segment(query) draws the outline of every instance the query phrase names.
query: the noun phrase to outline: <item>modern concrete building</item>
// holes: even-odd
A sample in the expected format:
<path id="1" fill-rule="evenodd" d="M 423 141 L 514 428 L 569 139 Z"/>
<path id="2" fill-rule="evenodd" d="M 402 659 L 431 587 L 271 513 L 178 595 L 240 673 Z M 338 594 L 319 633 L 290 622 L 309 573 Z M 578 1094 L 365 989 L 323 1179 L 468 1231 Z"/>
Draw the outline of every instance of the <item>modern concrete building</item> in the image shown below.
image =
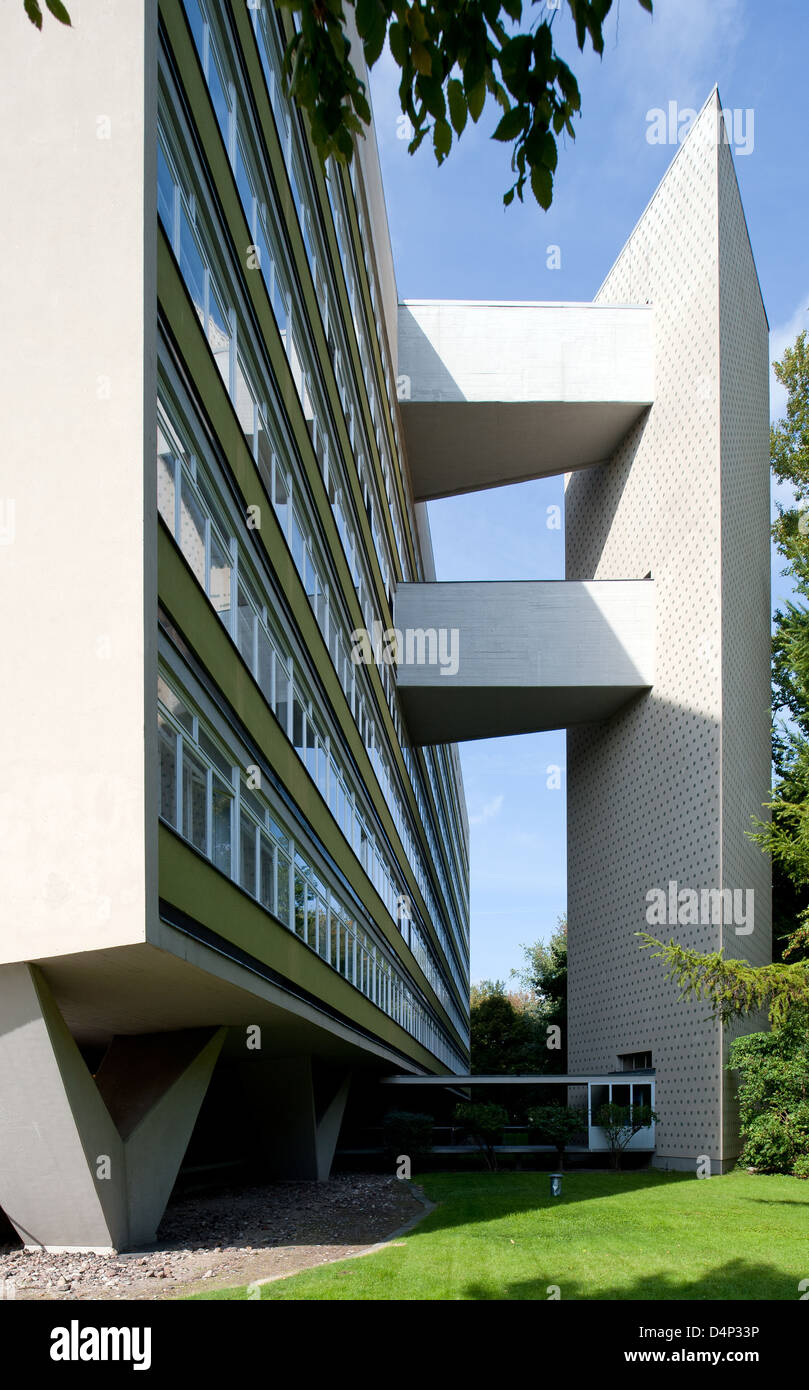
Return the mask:
<path id="1" fill-rule="evenodd" d="M 721 1034 L 698 1007 L 681 1005 L 635 941 L 651 888 L 755 888 L 755 932 L 736 936 L 729 924 L 688 927 L 683 939 L 767 955 L 766 865 L 743 834 L 768 784 L 767 327 L 715 93 L 593 305 L 398 304 L 374 137 L 361 142 L 351 171 L 320 168 L 303 122 L 281 95 L 284 30 L 273 6 L 216 0 L 72 0 L 74 28 L 33 35 L 21 7 L 4 17 L 12 81 L 3 86 L 3 288 L 7 332 L 0 571 L 4 663 L 0 811 L 0 1206 L 27 1244 L 107 1248 L 151 1239 L 190 1141 L 217 1134 L 269 1175 L 326 1176 L 351 1085 L 394 1074 L 457 1075 L 468 1070 L 468 831 L 456 740 L 575 725 L 570 762 L 570 1063 L 578 1073 L 655 1068 L 659 1161 L 727 1163 L 735 1141 Z M 551 473 L 567 473 L 568 581 L 447 586 L 435 582 L 426 500 Z"/>
<path id="2" fill-rule="evenodd" d="M 419 748 L 408 735 L 391 667 L 352 663 L 352 632 L 390 622 L 397 585 L 431 579 L 428 532 L 412 501 L 395 394 L 395 291 L 373 139 L 353 173 L 320 169 L 298 117 L 281 98 L 282 35 L 273 5 L 73 0 L 73 30 L 47 24 L 38 36 L 22 13 L 4 15 L 6 60 L 17 76 L 3 86 L 4 304 L 15 352 L 5 363 L 6 445 L 0 494 L 14 501 L 15 532 L 0 551 L 3 633 L 2 922 L 0 926 L 0 1205 L 26 1242 L 103 1248 L 151 1239 L 192 1133 L 203 1124 L 272 1174 L 327 1175 L 350 1082 L 366 1073 L 462 1071 L 468 1064 L 468 831 L 457 754 L 450 746 Z M 51 383 L 46 404 L 21 408 L 35 380 Z"/>
<path id="3" fill-rule="evenodd" d="M 592 305 L 407 304 L 399 314 L 404 433 L 417 497 L 430 498 L 564 471 L 566 580 L 559 584 L 402 585 L 395 600 L 398 627 L 415 621 L 457 629 L 458 665 L 403 667 L 398 678 L 403 705 L 417 738 L 463 738 L 568 727 L 568 1066 L 578 1074 L 653 1068 L 656 1076 L 656 1163 L 722 1172 L 739 1156 L 739 1133 L 727 1052 L 737 1029 L 722 1029 L 702 1003 L 682 1002 L 652 954 L 638 950 L 637 931 L 764 964 L 772 952 L 769 863 L 747 836 L 752 816 L 763 816 L 770 783 L 768 329 L 718 93 L 713 91 Z"/>

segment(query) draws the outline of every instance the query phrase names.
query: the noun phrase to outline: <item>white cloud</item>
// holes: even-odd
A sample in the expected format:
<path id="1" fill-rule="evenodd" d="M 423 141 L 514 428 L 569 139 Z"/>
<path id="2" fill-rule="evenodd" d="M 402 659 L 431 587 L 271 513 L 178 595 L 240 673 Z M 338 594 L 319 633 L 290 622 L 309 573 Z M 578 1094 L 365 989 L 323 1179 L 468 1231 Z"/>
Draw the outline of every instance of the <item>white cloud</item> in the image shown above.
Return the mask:
<path id="1" fill-rule="evenodd" d="M 397 122 L 402 113 L 398 91 L 401 73 L 392 56 L 386 41 L 383 51 L 369 75 L 370 93 L 377 136 L 377 141 L 380 151 L 396 144 L 406 153 L 408 143 L 397 135 L 398 126 Z"/>
<path id="2" fill-rule="evenodd" d="M 690 81 L 705 81 L 702 69 L 706 62 L 712 63 L 719 51 L 725 57 L 739 46 L 745 35 L 746 25 L 742 0 L 715 0 L 709 5 L 703 0 L 656 0 L 652 18 L 636 4 L 615 10 L 605 29 L 605 63 L 620 68 L 630 84 L 647 86 L 649 77 L 682 87 Z"/>
<path id="3" fill-rule="evenodd" d="M 487 822 L 497 817 L 501 811 L 504 801 L 504 795 L 498 795 L 493 798 L 484 805 L 481 811 L 477 814 L 469 816 L 470 825 L 479 825 Z"/>

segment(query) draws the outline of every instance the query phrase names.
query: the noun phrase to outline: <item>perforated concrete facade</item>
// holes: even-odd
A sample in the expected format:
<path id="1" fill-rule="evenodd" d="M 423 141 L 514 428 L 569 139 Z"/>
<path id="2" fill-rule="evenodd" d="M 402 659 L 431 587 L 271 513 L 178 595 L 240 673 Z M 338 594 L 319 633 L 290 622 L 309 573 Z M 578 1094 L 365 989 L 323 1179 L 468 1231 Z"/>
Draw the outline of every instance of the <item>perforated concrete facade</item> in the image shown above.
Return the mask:
<path id="1" fill-rule="evenodd" d="M 744 937 L 725 929 L 722 942 L 727 956 L 741 955 L 759 965 L 771 959 L 770 867 L 767 859 L 746 836 L 749 806 L 756 807 L 770 779 L 769 731 L 770 703 L 769 647 L 763 638 L 770 625 L 770 583 L 769 548 L 765 546 L 763 520 L 769 516 L 769 473 L 761 464 L 769 453 L 768 338 L 766 319 L 756 300 L 757 283 L 752 253 L 728 145 L 719 143 L 720 411 L 722 474 L 722 624 L 723 628 L 722 833 L 723 876 L 726 883 L 751 885 L 757 906 L 754 932 Z M 738 1130 L 730 1078 L 725 1074 L 727 1090 L 723 1113 L 725 1154 L 729 1160 L 738 1153 Z M 734 1035 L 746 1030 L 735 1025 L 724 1034 L 725 1056 Z"/>
<path id="2" fill-rule="evenodd" d="M 655 403 L 606 465 L 569 476 L 566 489 L 566 575 L 575 580 L 654 577 L 657 594 L 656 679 L 654 690 L 608 722 L 568 734 L 569 1020 L 570 1069 L 579 1072 L 613 1070 L 621 1053 L 651 1051 L 657 1074 L 657 1163 L 684 1168 L 708 1154 L 715 1172 L 731 1164 L 739 1150 L 733 1099 L 724 1065 L 729 1044 L 704 1003 L 682 1002 L 649 952 L 640 951 L 635 933 L 646 928 L 647 892 L 654 887 L 754 889 L 754 930 L 739 936 L 733 924 L 665 925 L 647 929 L 703 950 L 718 949 L 762 963 L 770 953 L 769 865 L 745 833 L 767 796 L 769 784 L 769 594 L 767 390 L 767 325 L 729 149 L 722 137 L 718 93 L 713 93 L 596 298 L 598 303 L 650 303 L 655 319 Z"/>

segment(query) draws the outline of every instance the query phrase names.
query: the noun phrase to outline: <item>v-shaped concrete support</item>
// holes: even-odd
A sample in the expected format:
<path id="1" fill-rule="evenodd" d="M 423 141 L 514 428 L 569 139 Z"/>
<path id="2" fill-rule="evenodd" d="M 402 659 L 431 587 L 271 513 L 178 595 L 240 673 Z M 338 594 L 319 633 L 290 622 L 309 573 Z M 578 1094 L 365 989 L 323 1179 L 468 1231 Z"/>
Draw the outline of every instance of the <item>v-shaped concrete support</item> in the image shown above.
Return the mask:
<path id="1" fill-rule="evenodd" d="M 227 1031 L 223 1028 L 114 1039 L 94 1080 L 56 1005 L 40 969 L 22 963 L 0 969 L 0 1203 L 26 1245 L 54 1249 L 107 1250 L 150 1241 L 154 1238 Z"/>
<path id="2" fill-rule="evenodd" d="M 314 1066 L 309 1056 L 265 1060 L 255 1056 L 241 1066 L 241 1080 L 244 1088 L 245 1106 L 252 1118 L 254 1129 L 254 1151 L 269 1177 L 287 1180 L 325 1181 L 329 1177 L 351 1082 L 351 1073 L 339 1070 L 328 1072 Z"/>

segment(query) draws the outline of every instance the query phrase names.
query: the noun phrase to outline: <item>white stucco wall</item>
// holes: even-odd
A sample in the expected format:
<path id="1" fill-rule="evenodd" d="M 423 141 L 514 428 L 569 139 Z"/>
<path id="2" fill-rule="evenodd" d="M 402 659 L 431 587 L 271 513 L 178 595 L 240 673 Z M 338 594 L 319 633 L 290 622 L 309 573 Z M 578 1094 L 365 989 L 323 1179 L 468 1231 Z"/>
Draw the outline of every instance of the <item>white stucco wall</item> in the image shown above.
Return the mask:
<path id="1" fill-rule="evenodd" d="M 29 23 L 20 4 L 9 5 L 3 15 L 3 64 L 16 80 L 0 86 L 2 218 L 0 272 L 6 351 L 1 384 L 4 437 L 0 460 L 0 495 L 13 522 L 0 543 L 0 628 L 3 634 L 0 734 L 0 842 L 2 858 L 1 962 L 142 939 L 155 821 L 145 774 L 152 736 L 155 672 L 152 657 L 155 591 L 154 376 L 155 332 L 155 95 L 152 85 L 157 6 L 150 0 L 71 0 L 72 29 L 45 14 L 42 34 Z"/>

